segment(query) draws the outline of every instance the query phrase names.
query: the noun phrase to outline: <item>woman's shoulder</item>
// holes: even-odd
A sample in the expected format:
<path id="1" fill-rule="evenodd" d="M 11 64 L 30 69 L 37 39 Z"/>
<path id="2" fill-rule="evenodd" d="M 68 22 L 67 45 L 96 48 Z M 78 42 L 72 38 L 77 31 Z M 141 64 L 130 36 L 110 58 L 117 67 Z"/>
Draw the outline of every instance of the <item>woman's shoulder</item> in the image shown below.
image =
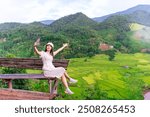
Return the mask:
<path id="1" fill-rule="evenodd" d="M 45 51 L 41 51 L 41 53 L 45 53 Z"/>
<path id="2" fill-rule="evenodd" d="M 46 52 L 44 51 L 40 51 L 41 58 L 42 57 L 44 56 Z"/>

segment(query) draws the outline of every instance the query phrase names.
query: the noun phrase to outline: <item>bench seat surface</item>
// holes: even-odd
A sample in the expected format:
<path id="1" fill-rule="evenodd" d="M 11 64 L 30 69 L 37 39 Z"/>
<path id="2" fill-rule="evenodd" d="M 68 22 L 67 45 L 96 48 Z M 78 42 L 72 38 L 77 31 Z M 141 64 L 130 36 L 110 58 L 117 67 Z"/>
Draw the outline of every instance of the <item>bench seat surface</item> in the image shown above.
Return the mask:
<path id="1" fill-rule="evenodd" d="M 0 79 L 48 79 L 48 77 L 46 77 L 42 74 L 0 74 Z M 57 79 L 55 78 L 49 78 L 52 80 L 53 79 Z"/>

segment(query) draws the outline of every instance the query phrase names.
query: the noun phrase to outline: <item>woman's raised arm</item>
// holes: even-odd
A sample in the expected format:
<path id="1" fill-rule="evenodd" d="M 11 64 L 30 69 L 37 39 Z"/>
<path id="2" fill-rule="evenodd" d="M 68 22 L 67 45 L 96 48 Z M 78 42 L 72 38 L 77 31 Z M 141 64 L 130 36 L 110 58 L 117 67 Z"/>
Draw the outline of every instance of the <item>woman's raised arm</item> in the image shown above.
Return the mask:
<path id="1" fill-rule="evenodd" d="M 34 44 L 34 51 L 39 55 L 41 55 L 41 51 L 38 50 L 37 47 L 40 43 L 40 38 L 38 38 Z"/>
<path id="2" fill-rule="evenodd" d="M 64 49 L 64 48 L 68 46 L 68 43 L 64 43 L 66 44 L 63 44 L 63 46 L 57 50 L 55 52 L 54 50 L 54 54 L 53 52 L 54 56 Z"/>

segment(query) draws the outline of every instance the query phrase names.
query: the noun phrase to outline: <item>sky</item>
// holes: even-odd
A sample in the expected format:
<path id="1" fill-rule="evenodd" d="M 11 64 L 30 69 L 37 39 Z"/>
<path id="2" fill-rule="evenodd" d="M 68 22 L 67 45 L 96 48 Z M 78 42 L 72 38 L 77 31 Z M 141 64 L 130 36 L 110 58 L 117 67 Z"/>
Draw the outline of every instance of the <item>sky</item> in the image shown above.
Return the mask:
<path id="1" fill-rule="evenodd" d="M 14 22 L 29 23 L 34 21 L 51 20 L 55 20 L 67 15 L 74 14 L 78 12 L 81 12 L 91 18 L 98 17 L 106 15 L 120 11 L 122 11 L 140 4 L 149 4 L 150 6 L 150 0 L 0 0 L 0 23 L 9 22 Z"/>

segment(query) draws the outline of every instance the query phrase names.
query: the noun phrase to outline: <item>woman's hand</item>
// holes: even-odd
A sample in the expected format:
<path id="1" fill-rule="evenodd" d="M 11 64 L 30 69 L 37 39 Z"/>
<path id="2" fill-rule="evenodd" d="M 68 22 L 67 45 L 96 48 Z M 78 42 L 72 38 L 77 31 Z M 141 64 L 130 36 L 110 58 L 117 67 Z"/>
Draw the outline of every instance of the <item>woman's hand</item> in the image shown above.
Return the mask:
<path id="1" fill-rule="evenodd" d="M 38 38 L 34 44 L 34 46 L 36 46 L 40 45 L 40 38 Z"/>
<path id="2" fill-rule="evenodd" d="M 64 43 L 63 45 L 64 49 L 66 47 L 68 47 L 68 43 Z"/>

